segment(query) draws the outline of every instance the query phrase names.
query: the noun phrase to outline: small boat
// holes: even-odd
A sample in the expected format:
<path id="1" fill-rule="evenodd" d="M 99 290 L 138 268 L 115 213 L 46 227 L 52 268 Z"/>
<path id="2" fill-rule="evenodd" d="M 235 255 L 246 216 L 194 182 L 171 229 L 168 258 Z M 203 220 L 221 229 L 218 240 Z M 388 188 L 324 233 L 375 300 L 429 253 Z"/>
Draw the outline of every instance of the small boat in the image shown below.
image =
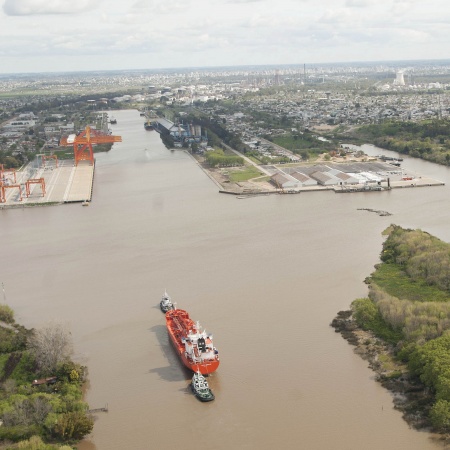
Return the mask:
<path id="1" fill-rule="evenodd" d="M 211 390 L 205 377 L 198 371 L 193 375 L 191 385 L 192 390 L 198 399 L 203 402 L 207 402 L 211 401 L 215 399 L 215 397 Z"/>
<path id="2" fill-rule="evenodd" d="M 149 120 L 144 123 L 144 128 L 149 131 L 152 130 L 153 130 L 153 126 L 151 122 L 149 121 L 151 120 Z"/>
<path id="3" fill-rule="evenodd" d="M 160 302 L 160 307 L 163 313 L 164 312 L 165 313 L 170 310 L 174 309 L 174 305 L 173 304 L 170 296 L 165 292 Z"/>
<path id="4" fill-rule="evenodd" d="M 218 350 L 214 347 L 212 334 L 208 334 L 204 329 L 202 330 L 199 323 L 195 323 L 184 310 L 173 308 L 166 313 L 166 325 L 170 339 L 182 361 L 185 366 L 194 372 L 199 372 L 204 375 L 210 374 L 217 370 L 220 364 Z"/>
<path id="5" fill-rule="evenodd" d="M 89 206 L 89 204 L 88 200 L 86 200 L 82 202 L 82 206 Z"/>
<path id="6" fill-rule="evenodd" d="M 111 117 L 109 122 L 111 123 L 109 124 L 117 124 L 117 120 L 113 117 Z"/>

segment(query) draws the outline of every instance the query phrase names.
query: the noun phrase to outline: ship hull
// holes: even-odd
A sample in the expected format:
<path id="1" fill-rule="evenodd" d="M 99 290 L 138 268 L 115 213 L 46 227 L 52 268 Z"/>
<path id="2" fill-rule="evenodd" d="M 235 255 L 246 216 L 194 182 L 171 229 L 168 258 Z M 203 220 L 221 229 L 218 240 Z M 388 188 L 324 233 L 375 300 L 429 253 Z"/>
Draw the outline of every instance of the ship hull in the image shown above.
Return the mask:
<path id="1" fill-rule="evenodd" d="M 185 350 L 185 347 L 182 341 L 183 334 L 170 318 L 171 313 L 175 313 L 181 310 L 174 310 L 168 312 L 166 315 L 166 323 L 170 339 L 183 364 L 190 370 L 194 372 L 199 372 L 203 375 L 207 375 L 216 371 L 219 366 L 219 358 L 217 357 L 199 362 L 194 361 L 190 358 Z"/>

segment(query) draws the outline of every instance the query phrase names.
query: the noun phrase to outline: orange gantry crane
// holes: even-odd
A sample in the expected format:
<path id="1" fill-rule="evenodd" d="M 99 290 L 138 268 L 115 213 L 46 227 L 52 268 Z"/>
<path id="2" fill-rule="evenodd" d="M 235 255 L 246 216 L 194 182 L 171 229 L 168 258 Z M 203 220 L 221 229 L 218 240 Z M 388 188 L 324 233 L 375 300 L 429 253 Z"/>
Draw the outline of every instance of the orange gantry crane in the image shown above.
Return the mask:
<path id="1" fill-rule="evenodd" d="M 97 130 L 91 129 L 88 125 L 85 130 L 76 135 L 71 135 L 67 137 L 63 137 L 60 142 L 60 146 L 69 146 L 73 145 L 75 163 L 76 167 L 80 161 L 89 161 L 92 166 L 94 164 L 93 145 L 107 143 L 122 142 L 122 137 L 120 136 L 107 135 Z"/>
<path id="2" fill-rule="evenodd" d="M 55 167 L 58 168 L 58 160 L 57 155 L 44 155 L 42 156 L 43 166 L 46 167 L 46 161 L 52 159 L 55 161 Z"/>
<path id="3" fill-rule="evenodd" d="M 3 164 L 0 164 L 0 183 L 6 181 L 6 178 L 7 174 L 8 174 L 12 175 L 14 181 L 12 182 L 16 183 L 16 169 L 5 169 Z"/>
<path id="4" fill-rule="evenodd" d="M 6 202 L 6 189 L 11 188 L 17 188 L 19 193 L 19 198 L 22 202 L 22 193 L 20 184 L 17 184 L 16 173 L 16 169 L 5 169 L 3 164 L 0 164 L 0 203 Z M 13 181 L 11 179 L 7 180 L 8 175 L 12 177 Z"/>
<path id="5" fill-rule="evenodd" d="M 6 189 L 18 189 L 19 199 L 19 201 L 22 201 L 23 197 L 22 196 L 22 191 L 21 186 L 20 184 L 16 184 L 6 185 L 2 183 L 0 183 L 0 202 L 2 203 L 6 202 Z"/>
<path id="6" fill-rule="evenodd" d="M 28 198 L 31 194 L 30 184 L 40 184 L 41 188 L 43 198 L 44 197 L 46 192 L 45 187 L 45 182 L 44 178 L 39 178 L 35 179 L 28 179 L 25 184 L 26 188 L 26 195 Z"/>

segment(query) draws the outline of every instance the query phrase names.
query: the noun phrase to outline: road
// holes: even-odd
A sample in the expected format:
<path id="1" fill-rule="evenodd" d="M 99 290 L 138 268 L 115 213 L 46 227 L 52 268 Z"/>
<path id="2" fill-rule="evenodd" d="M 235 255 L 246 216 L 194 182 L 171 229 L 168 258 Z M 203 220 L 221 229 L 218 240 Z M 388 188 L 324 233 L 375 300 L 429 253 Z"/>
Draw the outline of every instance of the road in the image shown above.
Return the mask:
<path id="1" fill-rule="evenodd" d="M 233 152 L 237 155 L 242 158 L 248 163 L 252 165 L 260 171 L 264 173 L 265 175 L 269 176 L 273 175 L 261 166 L 257 164 L 249 158 L 245 156 L 236 150 L 232 148 L 223 142 L 221 144 L 229 150 Z"/>

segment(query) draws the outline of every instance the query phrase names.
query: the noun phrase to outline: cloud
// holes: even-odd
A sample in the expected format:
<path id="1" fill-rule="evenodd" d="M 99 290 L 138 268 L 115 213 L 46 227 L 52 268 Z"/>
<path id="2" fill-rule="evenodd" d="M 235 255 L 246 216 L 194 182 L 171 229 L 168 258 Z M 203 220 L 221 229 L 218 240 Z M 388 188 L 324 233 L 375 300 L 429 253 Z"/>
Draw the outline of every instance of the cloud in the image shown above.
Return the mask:
<path id="1" fill-rule="evenodd" d="M 150 11 L 154 14 L 172 14 L 178 11 L 186 11 L 187 8 L 190 8 L 190 1 L 181 1 L 181 0 L 169 2 L 165 0 L 136 0 L 131 7 L 131 11 L 139 13 Z"/>
<path id="2" fill-rule="evenodd" d="M 265 0 L 227 0 L 226 3 L 252 3 L 264 1 Z"/>
<path id="3" fill-rule="evenodd" d="M 96 8 L 102 0 L 79 0 L 75 1 L 69 0 L 5 0 L 3 7 L 5 14 L 12 16 L 46 15 L 59 14 L 72 14 L 84 12 Z"/>
<path id="4" fill-rule="evenodd" d="M 322 61 L 343 60 L 391 59 L 448 55 L 448 36 L 450 32 L 450 13 L 443 0 L 430 0 L 429 4 L 415 0 L 295 0 L 154 0 L 0 0 L 8 16 L 0 28 L 0 71 L 16 71 L 28 65 L 28 71 L 33 71 L 64 68 L 67 61 L 73 61 L 82 68 L 147 67 L 159 67 L 199 65 L 227 65 L 251 63 L 287 63 L 300 60 Z M 61 20 L 55 20 L 55 14 L 73 14 L 61 16 Z M 97 8 L 94 14 L 85 12 Z"/>
<path id="5" fill-rule="evenodd" d="M 350 7 L 357 7 L 355 8 L 362 7 L 369 7 L 375 4 L 375 1 L 373 0 L 347 0 L 345 4 L 345 6 Z"/>

